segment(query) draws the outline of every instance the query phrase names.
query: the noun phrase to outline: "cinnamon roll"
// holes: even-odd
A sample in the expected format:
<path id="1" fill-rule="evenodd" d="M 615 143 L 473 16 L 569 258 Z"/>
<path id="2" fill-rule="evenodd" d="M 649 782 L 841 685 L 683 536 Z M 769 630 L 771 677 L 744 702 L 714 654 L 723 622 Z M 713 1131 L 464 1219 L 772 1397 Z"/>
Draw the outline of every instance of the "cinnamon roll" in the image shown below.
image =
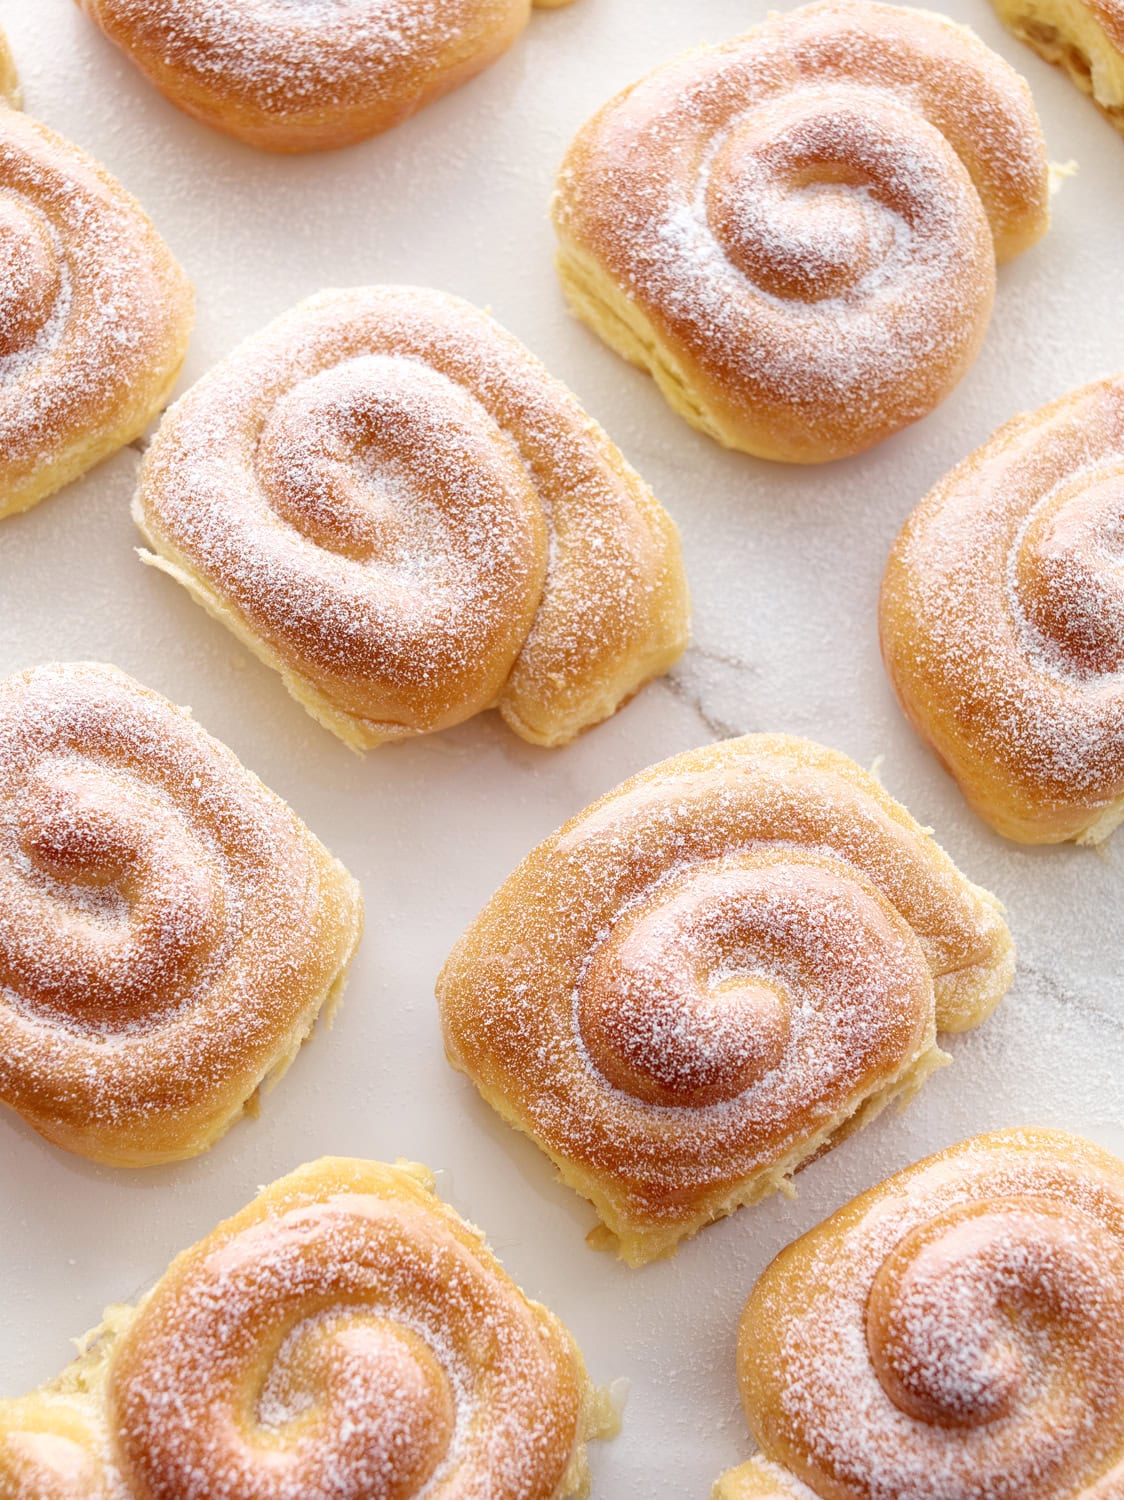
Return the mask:
<path id="1" fill-rule="evenodd" d="M 314 296 L 244 344 L 176 403 L 146 455 L 134 515 L 158 556 L 149 555 L 281 674 L 290 692 L 324 725 L 355 748 L 442 729 L 493 706 L 526 741 L 558 746 L 609 715 L 683 651 L 687 632 L 687 596 L 677 531 L 642 481 L 568 391 L 490 317 L 456 298 L 416 288 L 376 287 Z"/>
<path id="2" fill-rule="evenodd" d="M 725 45 L 700 48 L 661 68 L 611 100 L 578 134 L 561 169 L 554 205 L 562 284 L 573 309 L 617 352 L 650 372 L 674 409 L 719 442 L 765 458 L 810 464 L 860 452 L 931 410 L 950 392 L 976 357 L 992 311 L 996 266 L 1031 246 L 1048 227 L 1045 145 L 1029 92 L 1016 72 L 968 31 L 934 14 L 861 0 L 820 0 L 763 24 Z"/>
<path id="3" fill-rule="evenodd" d="M 139 1166 L 191 1156 L 209 1147 L 286 1069 L 323 1008 L 334 1005 L 359 938 L 362 906 L 357 885 L 287 807 L 183 711 L 109 666 L 70 664 L 37 668 L 0 682 L 0 1099 L 55 1145 L 110 1165 Z"/>
<path id="4" fill-rule="evenodd" d="M 1029 45 L 1043 59 L 1060 67 L 1077 86 L 1094 101 L 1119 132 L 1124 133 L 1124 3 L 1120 0 L 991 0 L 1001 20 L 1015 36 Z"/>
<path id="5" fill-rule="evenodd" d="M 487 68 L 517 39 L 529 20 L 532 6 L 557 7 L 569 0 L 383 0 L 337 0 L 331 5 L 289 5 L 267 0 L 77 0 L 81 8 L 172 104 L 204 123 L 262 149 L 289 153 L 340 148 L 387 130 Z"/>
<path id="6" fill-rule="evenodd" d="M 1118 557 L 1124 514 L 1124 376 L 1092 384 L 1009 423 L 943 480 L 911 515 L 893 547 L 882 586 L 880 614 L 883 656 L 904 710 L 958 781 L 971 806 L 1000 833 L 1024 843 L 1099 842 L 1124 818 L 1124 583 Z"/>
<path id="7" fill-rule="evenodd" d="M 978 1025 L 1002 997 L 1013 974 L 1012 944 L 996 899 L 968 882 L 905 810 L 845 756 L 800 739 L 751 735 L 673 758 L 638 775 L 588 808 L 530 854 L 456 944 L 437 985 L 447 1053 L 503 1118 L 532 1136 L 571 1186 L 591 1200 L 605 1226 L 591 1238 L 636 1265 L 668 1253 L 705 1224 L 786 1185 L 800 1166 L 867 1121 L 893 1097 L 907 1098 L 945 1058 L 935 1036 Z"/>
<path id="8" fill-rule="evenodd" d="M 324 1500 L 563 1500 L 588 1493 L 587 1442 L 611 1435 L 617 1426 L 606 1396 L 592 1388 L 575 1342 L 555 1316 L 520 1293 L 473 1228 L 434 1195 L 432 1176 L 422 1167 L 328 1158 L 301 1168 L 265 1189 L 250 1205 L 180 1256 L 136 1308 L 113 1307 L 68 1371 L 27 1399 L 0 1402 L 0 1492 L 17 1500 Z"/>
<path id="9" fill-rule="evenodd" d="M 940 1500 L 1117 1500 L 1124 1492 L 1124 1163 L 1086 1141 L 1056 1132 L 1025 1130 L 977 1136 L 905 1170 L 858 1198 L 780 1254 L 757 1283 L 744 1312 L 737 1346 L 742 1403 L 763 1455 L 718 1482 L 714 1500 L 862 1500 L 940 1496 Z"/>
<path id="10" fill-rule="evenodd" d="M 18 113 L 19 91 L 7 46 L 0 35 L 0 517 L 29 508 L 136 438 L 165 404 L 183 360 L 193 319 L 192 289 L 168 249 L 135 200 L 86 153 Z"/>

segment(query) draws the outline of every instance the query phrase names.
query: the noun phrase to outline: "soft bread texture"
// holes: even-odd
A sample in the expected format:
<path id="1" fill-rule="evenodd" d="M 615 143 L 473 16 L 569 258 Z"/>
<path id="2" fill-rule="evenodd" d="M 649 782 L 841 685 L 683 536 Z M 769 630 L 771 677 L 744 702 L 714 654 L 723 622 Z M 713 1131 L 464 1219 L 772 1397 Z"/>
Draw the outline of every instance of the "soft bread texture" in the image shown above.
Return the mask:
<path id="1" fill-rule="evenodd" d="M 345 147 L 400 124 L 415 112 L 482 72 L 508 49 L 529 22 L 533 0 L 337 0 L 332 6 L 279 5 L 273 0 L 77 0 L 80 7 L 173 105 L 206 124 L 259 148 L 288 154 Z M 569 0 L 534 0 L 538 7 L 555 8 Z"/>
<path id="2" fill-rule="evenodd" d="M 788 1184 L 798 1168 L 858 1128 L 894 1098 L 907 1099 L 944 1058 L 935 1036 L 979 1024 L 1005 993 L 1014 971 L 1011 939 L 995 899 L 969 883 L 911 817 L 847 757 L 806 741 L 778 736 L 748 736 L 673 758 L 631 779 L 583 812 L 529 855 L 458 942 L 436 985 L 448 1055 L 504 1119 L 536 1140 L 567 1183 L 592 1201 L 604 1225 L 591 1239 L 635 1266 L 669 1253 L 707 1223 Z"/>
<path id="3" fill-rule="evenodd" d="M 1011 32 L 1047 61 L 1060 67 L 1083 92 L 1089 95 L 1118 131 L 1124 134 L 1124 4 L 1119 0 L 992 0 L 999 17 Z"/>
<path id="4" fill-rule="evenodd" d="M 548 1310 L 524 1297 L 486 1247 L 481 1233 L 435 1197 L 432 1176 L 424 1167 L 325 1157 L 281 1179 L 177 1259 L 137 1307 L 111 1307 L 101 1327 L 82 1341 L 80 1356 L 61 1376 L 22 1400 L 0 1401 L 0 1492 L 6 1500 L 248 1500 L 305 1500 L 314 1495 L 344 1500 L 561 1500 L 588 1494 L 587 1442 L 614 1434 L 619 1424 L 606 1396 L 592 1387 L 573 1339 Z"/>
<path id="5" fill-rule="evenodd" d="M 518 735 L 541 746 L 559 746 L 608 716 L 681 654 L 688 636 L 688 601 L 678 533 L 647 487 L 569 392 L 489 316 L 457 298 L 417 288 L 376 287 L 314 296 L 244 344 L 175 404 L 146 455 L 134 513 L 161 566 L 281 675 L 291 694 L 353 749 L 445 728 L 495 706 Z"/>
<path id="6" fill-rule="evenodd" d="M 22 102 L 22 96 L 16 66 L 5 34 L 0 29 L 0 102 L 14 109 L 20 109 Z"/>
<path id="7" fill-rule="evenodd" d="M 69 664 L 37 668 L 0 682 L 0 1099 L 50 1141 L 69 1151 L 115 1166 L 141 1166 L 190 1157 L 210 1147 L 283 1074 L 321 1012 L 330 1017 L 361 934 L 362 904 L 357 884 L 286 806 L 187 714 L 110 666 Z"/>
<path id="8" fill-rule="evenodd" d="M 740 39 L 685 54 L 616 96 L 579 132 L 561 168 L 554 204 L 561 282 L 572 307 L 617 353 L 652 373 L 667 401 L 692 424 L 724 445 L 770 459 L 812 464 L 862 451 L 933 409 L 973 363 L 991 315 L 996 266 L 1034 244 L 1048 224 L 1048 174 L 1044 142 L 1028 88 L 1011 67 L 965 29 L 933 14 L 860 0 L 821 0 L 765 22 Z"/>
<path id="9" fill-rule="evenodd" d="M 747 1301 L 738 1337 L 738 1368 L 743 1406 L 762 1455 L 722 1478 L 713 1500 L 870 1500 L 874 1496 L 962 1500 L 1114 1500 L 1124 1493 L 1124 1163 L 1089 1142 L 1057 1132 L 1021 1129 L 974 1137 L 903 1171 L 864 1194 L 783 1251 L 766 1270 Z"/>
<path id="10" fill-rule="evenodd" d="M 816 1500 L 815 1494 L 778 1467 L 760 1459 L 755 1459 L 722 1476 L 714 1487 L 711 1500 Z"/>
<path id="11" fill-rule="evenodd" d="M 944 479 L 909 517 L 891 552 L 881 591 L 880 620 L 884 660 L 906 714 L 955 777 L 973 809 L 1001 834 L 1024 843 L 1100 842 L 1124 819 L 1124 584 L 1116 557 L 1124 492 L 1124 376 L 1094 383 L 1007 424 Z"/>
<path id="12" fill-rule="evenodd" d="M 0 36 L 0 365 L 0 517 L 28 509 L 139 436 L 166 403 L 184 358 L 194 318 L 191 285 L 137 202 L 90 156 L 18 112 L 20 92 L 6 41 Z"/>

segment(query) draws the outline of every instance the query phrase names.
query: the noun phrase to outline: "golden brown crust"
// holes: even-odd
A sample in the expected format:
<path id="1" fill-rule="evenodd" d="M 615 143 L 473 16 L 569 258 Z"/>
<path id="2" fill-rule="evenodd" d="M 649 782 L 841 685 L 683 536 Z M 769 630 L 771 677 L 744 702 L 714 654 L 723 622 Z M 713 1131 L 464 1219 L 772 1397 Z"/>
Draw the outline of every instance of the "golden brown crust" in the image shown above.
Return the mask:
<path id="1" fill-rule="evenodd" d="M 190 284 L 136 201 L 87 154 L 0 102 L 0 496 L 0 517 L 27 509 L 137 437 L 165 403 L 183 360 L 194 313 Z"/>
<path id="2" fill-rule="evenodd" d="M 72 664 L 34 669 L 0 683 L 0 1098 L 62 1148 L 114 1165 L 140 1166 L 194 1155 L 210 1146 L 288 1066 L 322 1009 L 337 1000 L 361 931 L 362 907 L 357 885 L 288 808 L 184 712 L 108 666 Z"/>
<path id="3" fill-rule="evenodd" d="M 217 1495 L 292 1500 L 328 1494 L 339 1500 L 426 1496 L 431 1500 L 563 1500 L 588 1493 L 587 1442 L 616 1430 L 603 1398 L 592 1388 L 572 1337 L 549 1311 L 524 1297 L 486 1247 L 482 1235 L 434 1196 L 432 1175 L 420 1167 L 325 1157 L 283 1178 L 177 1259 L 137 1308 L 111 1308 L 102 1328 L 83 1341 L 83 1354 L 60 1378 L 23 1400 L 0 1402 L 0 1493 L 8 1500 L 208 1500 Z"/>
<path id="4" fill-rule="evenodd" d="M 1124 696 L 1117 685 L 1124 662 L 1121 582 L 1114 558 L 1124 492 L 1124 377 L 1092 384 L 1009 423 L 947 476 L 915 510 L 894 545 L 884 577 L 880 609 L 882 648 L 889 673 L 910 720 L 957 779 L 972 807 L 1001 833 L 1022 842 L 1100 841 L 1124 816 Z"/>
<path id="5" fill-rule="evenodd" d="M 1005 992 L 1014 969 L 1010 937 L 994 899 L 970 884 L 900 806 L 846 757 L 799 739 L 753 735 L 674 758 L 624 783 L 533 851 L 461 938 L 437 982 L 447 1051 L 498 1111 L 546 1150 L 566 1181 L 592 1200 L 621 1256 L 634 1265 L 667 1253 L 708 1222 L 781 1186 L 800 1165 L 868 1119 L 892 1097 L 907 1097 L 944 1058 L 935 1041 L 936 1030 L 961 1030 L 981 1022 Z"/>
<path id="6" fill-rule="evenodd" d="M 687 599 L 678 534 L 646 486 L 568 391 L 487 315 L 454 297 L 414 288 L 377 287 L 322 294 L 301 305 L 240 347 L 175 405 L 147 453 L 134 514 L 165 568 L 281 673 L 290 691 L 326 726 L 356 748 L 448 727 L 494 705 L 523 739 L 558 745 L 611 714 L 651 677 L 665 670 L 687 644 Z"/>
<path id="7" fill-rule="evenodd" d="M 575 311 L 618 351 L 653 374 L 671 405 L 723 444 L 772 459 L 815 463 L 862 450 L 929 411 L 948 393 L 975 358 L 991 312 L 996 264 L 1032 245 L 1048 225 L 1045 146 L 1028 89 L 1015 72 L 968 31 L 932 14 L 859 0 L 821 0 L 784 15 L 775 15 L 744 37 L 687 54 L 649 75 L 607 104 L 578 134 L 563 165 L 554 204 L 563 285 Z"/>
<path id="8" fill-rule="evenodd" d="M 388 129 L 487 68 L 515 41 L 529 20 L 532 0 L 350 0 L 298 14 L 269 0 L 241 0 L 234 6 L 218 0 L 77 0 L 81 8 L 173 104 L 208 125 L 263 149 L 289 153 L 340 148 Z M 560 5 L 569 0 L 536 0 L 539 5 Z"/>
<path id="9" fill-rule="evenodd" d="M 1124 1486 L 1124 1163 L 1086 1141 L 1056 1132 L 1024 1129 L 974 1137 L 903 1171 L 864 1194 L 782 1252 L 754 1287 L 742 1318 L 738 1347 L 739 1380 L 747 1418 L 764 1456 L 726 1477 L 716 1493 L 724 1500 L 760 1495 L 795 1500 L 867 1500 L 876 1495 L 926 1495 L 938 1500 L 1118 1500 Z"/>

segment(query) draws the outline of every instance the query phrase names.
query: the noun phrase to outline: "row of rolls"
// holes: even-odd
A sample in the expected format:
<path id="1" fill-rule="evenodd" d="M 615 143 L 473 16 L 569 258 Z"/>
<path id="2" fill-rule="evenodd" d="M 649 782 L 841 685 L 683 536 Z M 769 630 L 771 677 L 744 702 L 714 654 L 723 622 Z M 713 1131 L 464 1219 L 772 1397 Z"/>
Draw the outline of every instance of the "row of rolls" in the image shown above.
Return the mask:
<path id="1" fill-rule="evenodd" d="M 834 750 L 781 735 L 752 735 L 675 757 L 611 791 L 530 854 L 458 942 L 436 982 L 447 1056 L 597 1210 L 592 1242 L 639 1266 L 774 1190 L 948 1062 L 939 1037 L 985 1023 L 1014 976 L 1012 941 L 997 899 L 973 884 L 875 778 Z M 675 525 L 601 429 L 523 347 L 481 312 L 436 291 L 376 286 L 315 296 L 239 347 L 170 409 L 145 457 L 134 507 L 147 555 L 257 652 L 316 719 L 355 748 L 440 730 L 493 707 L 529 742 L 559 746 L 611 714 L 686 648 L 688 597 Z M 997 264 L 1030 247 L 1047 228 L 1046 154 L 1028 90 L 1014 72 L 962 27 L 864 0 L 824 0 L 668 65 L 609 103 L 573 142 L 554 198 L 562 283 L 574 308 L 614 349 L 652 372 L 671 404 L 719 442 L 771 459 L 814 463 L 864 449 L 932 409 L 970 367 L 991 315 Z M 182 1255 L 136 1308 L 114 1307 L 58 1380 L 0 1409 L 2 1500 L 561 1499 L 588 1489 L 587 1442 L 612 1433 L 618 1415 L 556 1317 L 523 1296 L 421 1167 L 331 1159 L 297 1170 Z M 363 927 L 359 886 L 291 810 L 182 710 L 106 665 L 73 663 L 29 669 L 0 683 L 0 1099 L 58 1147 L 122 1167 L 180 1159 L 205 1150 L 274 1083 L 341 994 Z M 1021 1130 L 967 1141 L 877 1186 L 781 1254 L 749 1297 L 739 1341 L 739 1381 L 759 1456 L 718 1482 L 721 1499 L 1119 1500 L 1124 1488 L 1124 1165 L 1075 1137 Z M 907 522 L 887 566 L 880 611 L 884 657 L 906 712 L 993 827 L 1026 843 L 1104 838 L 1124 813 L 1119 550 L 1124 517 L 1124 380 L 1100 381 L 1006 427 L 942 483 Z M 88 156 L 22 115 L 6 54 L 0 115 L 0 515 L 26 509 L 138 435 L 169 398 L 192 318 L 188 281 L 136 203 Z M 199 33 L 153 31 L 155 8 L 129 0 L 84 3 L 186 109 L 252 140 L 277 85 L 266 68 L 269 28 L 238 36 L 247 92 L 236 106 L 205 93 L 227 6 L 193 5 Z M 351 0 L 347 48 L 315 43 L 335 99 L 355 106 L 345 130 L 314 98 L 281 149 L 334 145 L 381 128 L 486 63 L 526 21 L 527 4 L 492 5 L 493 40 L 465 50 L 470 0 L 449 12 L 451 69 L 376 118 L 349 92 L 359 36 L 388 69 L 398 54 Z"/>
<path id="2" fill-rule="evenodd" d="M 673 663 L 688 643 L 688 597 L 677 530 L 645 484 L 571 394 L 489 317 L 453 297 L 414 287 L 373 287 L 320 293 L 246 341 L 175 403 L 146 455 L 133 511 L 155 563 L 264 658 L 311 714 L 355 748 L 442 729 L 492 707 L 533 744 L 560 745 L 607 716 Z M 916 381 L 947 385 L 941 350 L 976 348 L 976 335 L 946 339 L 938 317 L 974 306 L 960 274 L 938 287 L 948 256 L 927 245 L 924 226 L 977 225 L 978 268 L 1005 256 L 1033 241 L 1045 226 L 1046 158 L 1029 94 L 1012 69 L 959 26 L 861 0 L 830 0 L 772 19 L 744 39 L 667 67 L 605 108 L 573 145 L 556 196 L 562 278 L 574 305 L 614 346 L 650 367 L 671 401 L 725 441 L 773 456 L 811 460 L 860 447 L 929 409 Z M 888 562 L 879 609 L 883 655 L 905 711 L 982 816 L 1003 834 L 1027 842 L 1104 839 L 1124 811 L 1119 551 L 1124 517 L 1124 378 L 1098 381 L 1004 427 L 935 489 L 907 521 Z M 193 300 L 186 278 L 134 200 L 87 156 L 10 107 L 0 106 L 0 234 L 6 259 L 0 326 L 0 515 L 25 509 L 140 433 L 166 401 L 184 356 Z M 916 152 L 923 139 L 959 174 L 957 197 L 931 184 Z M 708 164 L 706 184 L 684 185 L 671 169 L 677 161 Z M 823 450 L 785 451 L 797 423 Z M 903 405 L 882 386 L 902 376 Z"/>
<path id="3" fill-rule="evenodd" d="M 309 14 L 295 13 L 271 0 L 244 0 L 238 7 L 216 0 L 79 0 L 77 5 L 171 103 L 198 121 L 263 150 L 290 153 L 338 149 L 390 129 L 493 64 L 524 31 L 534 9 L 567 6 L 568 0 L 396 0 L 344 0 Z M 1062 68 L 1119 130 L 1124 131 L 1124 14 L 1118 0 L 992 0 L 1002 22 L 1042 57 Z"/>
<path id="4" fill-rule="evenodd" d="M 708 1224 L 770 1195 L 948 1062 L 941 1037 L 984 1024 L 1014 978 L 1013 944 L 998 900 L 971 882 L 878 780 L 839 752 L 793 737 L 750 735 L 673 757 L 613 789 L 530 853 L 456 943 L 435 986 L 447 1055 L 505 1120 L 530 1137 L 599 1216 L 588 1242 L 636 1267 L 669 1255 Z M 7 1500 L 300 1500 L 309 1495 L 555 1500 L 588 1492 L 587 1442 L 615 1431 L 620 1403 L 592 1384 L 570 1335 L 510 1282 L 475 1230 L 438 1201 L 425 1168 L 343 1160 L 318 1161 L 283 1179 L 180 1258 L 136 1308 L 111 1308 L 72 1366 L 28 1398 L 0 1403 L 0 1494 Z M 174 1160 L 205 1150 L 278 1079 L 316 1023 L 338 1002 L 363 926 L 359 886 L 290 810 L 187 713 L 109 666 L 66 664 L 32 669 L 0 683 L 0 1098 L 55 1145 L 120 1167 Z M 1025 1129 L 970 1139 L 876 1187 L 784 1251 L 753 1290 L 739 1334 L 739 1380 L 759 1455 L 718 1482 L 720 1500 L 856 1500 L 919 1495 L 936 1472 L 941 1500 L 1117 1500 L 1124 1482 L 1124 1163 L 1077 1137 Z"/>
<path id="5" fill-rule="evenodd" d="M 520 1292 L 475 1229 L 435 1195 L 432 1175 L 416 1164 L 324 1158 L 288 1174 L 178 1257 L 136 1306 L 112 1306 L 62 1374 L 25 1398 L 0 1402 L 0 1490 L 8 1500 L 347 1500 L 560 1500 L 589 1493 L 589 1445 L 619 1430 L 621 1393 L 594 1385 L 572 1336 L 551 1312 Z M 1124 1163 L 1078 1137 L 1032 1129 L 972 1137 L 879 1183 L 780 1253 L 752 1288 L 737 1333 L 737 1374 L 744 1411 L 759 1453 L 716 1480 L 713 1500 L 870 1500 L 873 1496 L 1117 1500 L 1124 1482 L 1123 1360 L 1119 1338 L 1124 1284 Z"/>

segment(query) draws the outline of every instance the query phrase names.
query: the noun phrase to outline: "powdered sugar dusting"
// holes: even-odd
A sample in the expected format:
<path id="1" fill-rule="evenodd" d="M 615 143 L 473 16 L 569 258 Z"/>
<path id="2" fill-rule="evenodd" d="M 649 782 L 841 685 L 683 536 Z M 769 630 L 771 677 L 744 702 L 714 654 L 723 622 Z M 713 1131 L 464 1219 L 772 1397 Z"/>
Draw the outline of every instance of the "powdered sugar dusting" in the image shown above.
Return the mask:
<path id="1" fill-rule="evenodd" d="M 996 912 L 850 761 L 802 742 L 763 738 L 734 741 L 669 761 L 611 793 L 531 854 L 454 950 L 438 985 L 449 1051 L 490 1094 L 497 1092 L 551 1154 L 591 1171 L 640 1224 L 675 1224 L 696 1214 L 698 1202 L 775 1163 L 930 1054 L 937 1025 L 969 1025 L 986 1014 L 1010 981 L 1009 939 Z"/>
<path id="2" fill-rule="evenodd" d="M 862 448 L 928 411 L 954 385 L 976 353 L 990 314 L 997 244 L 1033 238 L 1045 225 L 1045 160 L 1039 129 L 1024 87 L 1011 70 L 970 35 L 932 17 L 884 6 L 829 0 L 768 21 L 740 41 L 698 51 L 656 72 L 603 110 L 577 139 L 560 179 L 555 215 L 565 243 L 593 256 L 665 343 L 695 390 L 702 424 L 737 434 L 771 456 L 828 457 Z"/>
<path id="3" fill-rule="evenodd" d="M 792 1246 L 760 1280 L 746 1309 L 738 1350 L 747 1415 L 768 1456 L 793 1469 L 814 1494 L 887 1500 L 1094 1500 L 1109 1500 L 1124 1482 L 1120 1456 L 1124 1434 L 1124 1169 L 1108 1155 L 1071 1137 L 1009 1132 L 970 1140 L 891 1179 Z"/>
<path id="4" fill-rule="evenodd" d="M 79 0 L 85 10 L 175 102 L 210 123 L 261 145 L 300 150 L 346 143 L 398 123 L 420 105 L 488 65 L 520 33 L 531 11 L 530 0 Z"/>
<path id="5" fill-rule="evenodd" d="M 237 1112 L 275 1060 L 305 1034 L 354 947 L 359 894 L 287 809 L 183 713 L 111 669 L 78 665 L 35 669 L 0 686 L 0 1096 L 51 1138 L 94 1154 L 135 1160 L 183 1153 Z"/>
<path id="6" fill-rule="evenodd" d="M 599 938 L 575 987 L 574 1022 L 578 1051 L 588 1068 L 644 1102 L 679 1109 L 726 1103 L 729 1131 L 751 1136 L 760 1162 L 777 1158 L 809 1122 L 808 1105 L 826 1116 L 871 1077 L 894 1072 L 931 1040 L 933 1019 L 932 975 L 908 928 L 893 922 L 870 887 L 827 850 L 810 857 L 800 849 L 751 849 L 737 856 L 676 870 L 636 897 Z"/>
<path id="7" fill-rule="evenodd" d="M 569 715 L 578 728 L 617 706 L 604 701 L 606 680 L 640 662 L 676 655 L 685 630 L 678 542 L 665 515 L 569 394 L 487 316 L 450 297 L 408 288 L 372 288 L 315 297 L 245 344 L 175 407 L 146 458 L 137 518 L 158 549 L 199 576 L 208 592 L 265 644 L 271 659 L 309 685 L 333 710 L 358 722 L 358 739 L 441 728 L 499 702 L 535 736 L 542 721 Z"/>
<path id="8" fill-rule="evenodd" d="M 1015 420 L 949 476 L 915 512 L 895 546 L 884 587 L 882 611 L 884 651 L 897 687 L 912 714 L 971 792 L 974 781 L 998 780 L 1003 791 L 979 796 L 981 812 L 1006 800 L 1021 823 L 1008 830 L 1034 837 L 1037 816 L 1048 836 L 1053 815 L 1061 814 L 1056 837 L 1072 837 L 1124 792 L 1124 638 L 1121 583 L 1124 552 L 1124 382 L 1113 380 L 1084 388 L 1031 416 Z"/>
<path id="9" fill-rule="evenodd" d="M 146 1303 L 115 1354 L 108 1394 L 108 1419 L 126 1492 L 187 1500 L 253 1495 L 272 1500 L 368 1500 L 427 1496 L 461 1500 L 554 1500 L 582 1441 L 584 1371 L 565 1332 L 548 1313 L 528 1303 L 464 1225 L 402 1173 L 361 1163 L 324 1163 L 294 1174 L 180 1260 Z"/>
<path id="10" fill-rule="evenodd" d="M 74 448 L 95 442 L 101 429 L 131 422 L 141 426 L 179 366 L 190 312 L 190 291 L 162 243 L 133 200 L 84 154 L 14 111 L 0 106 L 0 246 L 4 250 L 0 307 L 0 512 L 29 503 L 25 497 L 52 465 L 65 463 Z"/>
<path id="11" fill-rule="evenodd" d="M 295 0 L 162 0 L 83 0 L 85 7 L 112 36 L 127 37 L 142 54 L 158 46 L 186 76 L 211 87 L 235 88 L 264 108 L 280 111 L 322 102 L 345 103 L 361 92 L 385 88 L 407 62 L 415 68 L 423 51 L 446 48 L 473 16 L 488 9 L 480 0 Z"/>

